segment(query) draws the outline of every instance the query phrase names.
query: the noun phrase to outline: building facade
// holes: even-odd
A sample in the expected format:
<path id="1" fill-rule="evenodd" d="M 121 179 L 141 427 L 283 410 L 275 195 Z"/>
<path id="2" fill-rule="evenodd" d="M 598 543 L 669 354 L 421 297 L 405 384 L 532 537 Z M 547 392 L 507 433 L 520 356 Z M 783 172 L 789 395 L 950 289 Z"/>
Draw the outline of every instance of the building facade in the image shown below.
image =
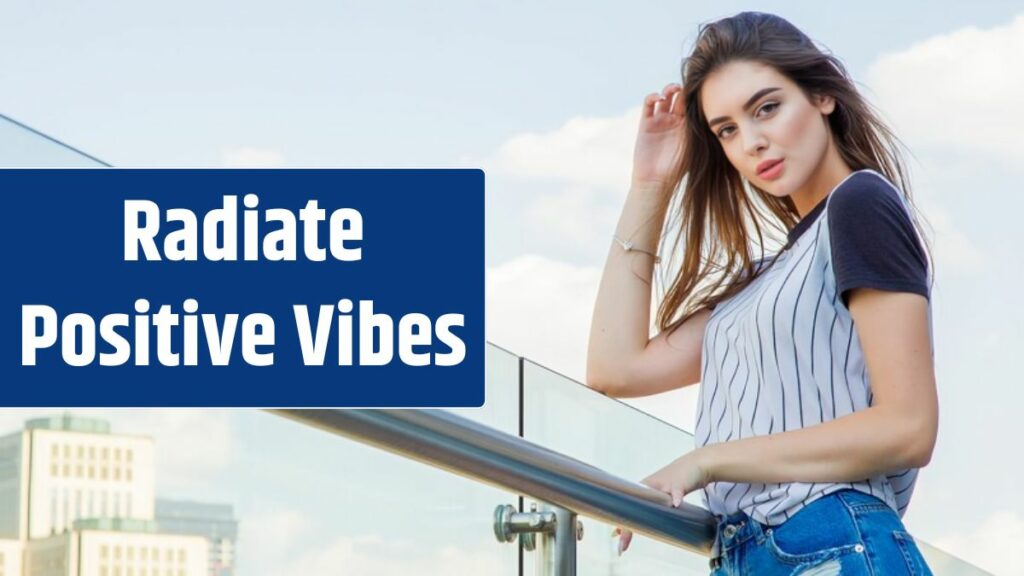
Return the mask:
<path id="1" fill-rule="evenodd" d="M 163 499 L 156 499 L 156 519 L 162 531 L 179 534 L 191 534 L 205 537 L 208 541 L 210 554 L 209 576 L 235 576 L 235 547 L 238 531 L 238 522 L 234 515 L 232 506 L 223 504 L 214 504 Z"/>
<path id="2" fill-rule="evenodd" d="M 231 506 L 161 500 L 161 519 L 156 516 L 154 443 L 150 437 L 110 433 L 109 423 L 103 420 L 66 415 L 28 420 L 22 430 L 0 437 L 0 576 L 234 576 L 234 544 L 238 529 Z"/>

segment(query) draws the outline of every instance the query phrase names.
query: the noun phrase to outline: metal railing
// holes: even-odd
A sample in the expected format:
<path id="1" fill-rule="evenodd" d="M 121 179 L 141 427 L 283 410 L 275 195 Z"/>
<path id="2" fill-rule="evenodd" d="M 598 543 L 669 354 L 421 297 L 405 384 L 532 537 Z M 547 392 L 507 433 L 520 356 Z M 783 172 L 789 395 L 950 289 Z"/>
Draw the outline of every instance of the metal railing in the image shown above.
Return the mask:
<path id="1" fill-rule="evenodd" d="M 560 575 L 574 574 L 576 565 L 577 515 L 582 514 L 706 556 L 710 553 L 715 535 L 715 517 L 706 510 L 683 502 L 679 508 L 672 508 L 669 496 L 639 483 L 622 479 L 590 465 L 521 438 L 442 410 L 334 409 L 273 409 L 268 412 L 365 443 L 498 488 L 537 498 L 553 506 L 547 513 L 520 514 L 517 518 L 504 517 L 506 532 L 540 532 L 545 565 L 550 568 L 549 573 Z"/>

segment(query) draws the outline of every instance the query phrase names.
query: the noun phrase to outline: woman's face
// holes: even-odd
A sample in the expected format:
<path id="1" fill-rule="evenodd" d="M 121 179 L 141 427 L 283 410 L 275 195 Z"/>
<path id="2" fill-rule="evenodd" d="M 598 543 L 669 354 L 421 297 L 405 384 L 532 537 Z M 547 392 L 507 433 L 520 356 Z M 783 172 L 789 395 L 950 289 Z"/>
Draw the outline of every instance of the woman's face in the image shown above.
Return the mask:
<path id="1" fill-rule="evenodd" d="M 828 127 L 822 116 L 831 113 L 834 107 L 834 99 L 825 96 L 812 103 L 796 84 L 771 66 L 751 61 L 733 61 L 712 72 L 701 87 L 700 98 L 705 116 L 714 139 L 718 141 L 730 162 L 745 179 L 776 197 L 788 196 L 809 181 L 823 163 L 829 142 Z M 759 166 L 782 159 L 781 164 L 759 173 Z"/>

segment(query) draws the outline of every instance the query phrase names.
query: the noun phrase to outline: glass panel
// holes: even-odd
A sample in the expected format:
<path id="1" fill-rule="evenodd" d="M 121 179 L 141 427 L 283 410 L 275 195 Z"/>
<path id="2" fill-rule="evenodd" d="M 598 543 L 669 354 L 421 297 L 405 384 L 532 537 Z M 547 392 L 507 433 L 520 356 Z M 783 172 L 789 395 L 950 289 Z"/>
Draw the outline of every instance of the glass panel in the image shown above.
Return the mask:
<path id="1" fill-rule="evenodd" d="M 640 480 L 694 447 L 692 437 L 685 432 L 615 399 L 604 396 L 575 381 L 527 360 L 523 367 L 523 413 L 525 438 L 629 480 Z M 610 573 L 618 575 L 663 574 L 709 574 L 708 558 L 640 535 L 635 535 L 627 552 L 620 557 L 616 554 L 617 538 L 612 537 L 613 526 L 583 516 L 584 536 L 578 547 L 578 574 L 599 574 Z M 524 572 L 529 572 L 537 554 L 528 554 L 524 559 Z M 700 506 L 700 493 L 686 495 L 685 502 Z"/>
<path id="2" fill-rule="evenodd" d="M 102 162 L 63 143 L 42 134 L 5 116 L 0 115 L 0 167 L 19 167 L 30 168 L 53 167 L 83 167 L 104 166 Z"/>
<path id="3" fill-rule="evenodd" d="M 991 576 L 991 574 L 920 540 L 915 539 L 925 559 L 935 575 L 940 576 Z"/>
<path id="4" fill-rule="evenodd" d="M 256 518 L 296 517 L 307 527 L 300 538 L 259 543 L 276 548 L 247 554 L 246 547 L 256 544 L 243 538 L 239 543 L 239 574 L 262 576 L 285 574 L 344 574 L 423 575 L 480 574 L 518 576 L 518 543 L 498 544 L 493 532 L 494 507 L 503 504 L 519 505 L 519 496 L 372 447 L 262 412 L 252 419 L 245 435 L 272 446 L 293 447 L 286 459 L 258 459 L 239 465 L 239 473 L 260 477 L 239 505 L 241 523 L 248 514 Z M 484 408 L 451 411 L 512 434 L 518 430 L 518 358 L 490 345 L 485 352 L 486 400 Z M 246 558 L 279 558 L 281 563 L 246 562 Z"/>

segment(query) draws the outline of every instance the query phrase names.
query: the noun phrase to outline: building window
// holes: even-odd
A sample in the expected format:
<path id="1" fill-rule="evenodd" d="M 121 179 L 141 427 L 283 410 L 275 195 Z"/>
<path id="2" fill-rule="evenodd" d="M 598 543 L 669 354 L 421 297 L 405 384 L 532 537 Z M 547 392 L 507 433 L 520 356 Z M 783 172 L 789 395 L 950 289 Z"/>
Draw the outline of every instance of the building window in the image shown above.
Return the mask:
<path id="1" fill-rule="evenodd" d="M 51 488 L 50 493 L 50 520 L 51 530 L 55 529 L 57 522 L 57 518 L 58 500 L 57 491 L 55 488 Z"/>
<path id="2" fill-rule="evenodd" d="M 132 480 L 132 468 L 127 468 L 125 471 L 126 481 L 131 482 Z"/>

